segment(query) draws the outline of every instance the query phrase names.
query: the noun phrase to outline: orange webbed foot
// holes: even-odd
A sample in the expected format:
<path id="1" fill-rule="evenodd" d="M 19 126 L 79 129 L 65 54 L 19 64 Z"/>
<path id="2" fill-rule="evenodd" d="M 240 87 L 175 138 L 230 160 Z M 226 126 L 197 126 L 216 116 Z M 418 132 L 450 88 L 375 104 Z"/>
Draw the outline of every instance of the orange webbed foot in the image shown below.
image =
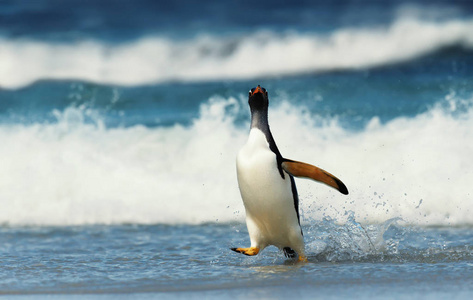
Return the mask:
<path id="1" fill-rule="evenodd" d="M 248 256 L 253 256 L 258 254 L 260 249 L 257 247 L 250 247 L 248 248 L 231 248 L 231 250 L 241 253 Z"/>

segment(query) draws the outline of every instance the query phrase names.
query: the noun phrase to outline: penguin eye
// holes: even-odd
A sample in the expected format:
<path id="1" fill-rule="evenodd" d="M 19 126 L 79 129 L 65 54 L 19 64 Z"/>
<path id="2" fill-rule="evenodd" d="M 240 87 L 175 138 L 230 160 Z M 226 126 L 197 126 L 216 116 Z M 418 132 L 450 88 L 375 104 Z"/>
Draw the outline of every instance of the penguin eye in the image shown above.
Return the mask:
<path id="1" fill-rule="evenodd" d="M 252 90 L 249 91 L 249 96 L 253 95 L 252 94 Z"/>

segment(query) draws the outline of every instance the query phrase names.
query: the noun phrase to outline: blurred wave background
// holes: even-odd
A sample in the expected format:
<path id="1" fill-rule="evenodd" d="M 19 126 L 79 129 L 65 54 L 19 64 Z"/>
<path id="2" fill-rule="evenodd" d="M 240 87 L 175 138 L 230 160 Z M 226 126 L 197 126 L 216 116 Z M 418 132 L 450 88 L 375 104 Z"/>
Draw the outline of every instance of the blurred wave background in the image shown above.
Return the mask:
<path id="1" fill-rule="evenodd" d="M 39 1 L 3 1 L 0 5 L 0 224 L 16 225 L 151 224 L 199 224 L 209 222 L 243 222 L 244 215 L 235 175 L 235 155 L 247 137 L 249 116 L 246 100 L 248 90 L 259 83 L 269 90 L 270 98 L 270 125 L 284 157 L 310 162 L 335 174 L 349 187 L 350 196 L 342 197 L 325 187 L 308 181 L 298 180 L 303 222 L 329 217 L 342 221 L 353 213 L 360 222 L 377 223 L 399 217 L 409 224 L 458 226 L 473 224 L 472 182 L 473 118 L 473 4 L 468 1 L 259 1 L 173 1 Z"/>

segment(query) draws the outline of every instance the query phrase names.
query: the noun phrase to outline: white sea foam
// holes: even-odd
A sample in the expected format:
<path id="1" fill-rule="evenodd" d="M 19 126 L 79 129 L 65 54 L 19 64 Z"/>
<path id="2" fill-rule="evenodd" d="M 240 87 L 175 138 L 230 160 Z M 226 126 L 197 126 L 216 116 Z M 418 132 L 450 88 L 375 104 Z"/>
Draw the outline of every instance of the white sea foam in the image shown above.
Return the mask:
<path id="1" fill-rule="evenodd" d="M 200 36 L 186 40 L 174 40 L 167 38 L 150 36 L 125 44 L 114 45 L 94 40 L 59 43 L 19 39 L 0 39 L 0 88 L 19 88 L 41 79 L 76 79 L 102 83 L 124 85 L 139 85 L 177 80 L 182 81 L 197 81 L 221 79 L 242 79 L 309 72 L 319 72 L 337 69 L 356 69 L 389 64 L 411 59 L 450 46 L 473 48 L 473 20 L 454 20 L 439 22 L 424 21 L 418 18 L 401 16 L 389 26 L 380 28 L 343 28 L 327 34 L 303 33 L 288 32 L 284 33 L 260 32 L 241 37 Z"/>
<path id="2" fill-rule="evenodd" d="M 239 110 L 248 110 L 246 104 L 235 99 L 219 99 L 215 98 L 202 105 L 200 116 L 189 127 L 149 128 L 139 126 L 109 129 L 102 125 L 84 123 L 84 115 L 89 114 L 88 110 L 72 107 L 55 113 L 59 122 L 52 124 L 18 125 L 0 125 L 0 207 L 0 223 L 16 225 L 39 224 L 69 225 L 76 224 L 165 223 L 163 224 L 244 221 L 244 208 L 241 201 L 236 180 L 235 157 L 238 150 L 246 141 L 248 130 L 234 125 L 233 119 Z M 343 128 L 332 120 L 314 120 L 300 108 L 296 108 L 282 101 L 282 105 L 269 109 L 273 134 L 283 155 L 289 158 L 309 162 L 325 169 L 343 179 L 351 194 L 345 196 L 323 185 L 302 179 L 297 180 L 300 195 L 303 221 L 307 223 L 327 217 L 342 221 L 353 212 L 358 221 L 368 223 L 381 223 L 389 219 L 399 217 L 408 223 L 426 225 L 473 225 L 472 183 L 473 179 L 473 99 L 459 99 L 453 93 L 442 103 L 427 112 L 412 118 L 399 118 L 382 125 L 375 117 L 364 130 L 353 132 Z"/>

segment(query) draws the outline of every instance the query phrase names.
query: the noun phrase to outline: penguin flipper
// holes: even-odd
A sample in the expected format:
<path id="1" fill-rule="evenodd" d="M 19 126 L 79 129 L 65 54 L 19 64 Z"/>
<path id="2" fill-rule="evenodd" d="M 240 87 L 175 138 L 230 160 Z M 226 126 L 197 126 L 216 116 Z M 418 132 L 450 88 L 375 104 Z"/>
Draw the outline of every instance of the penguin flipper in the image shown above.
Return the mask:
<path id="1" fill-rule="evenodd" d="M 348 190 L 344 183 L 336 177 L 329 173 L 324 170 L 312 165 L 306 163 L 285 159 L 281 165 L 284 170 L 290 174 L 296 177 L 303 177 L 315 180 L 323 183 L 331 187 L 336 189 L 343 194 L 348 195 Z"/>

